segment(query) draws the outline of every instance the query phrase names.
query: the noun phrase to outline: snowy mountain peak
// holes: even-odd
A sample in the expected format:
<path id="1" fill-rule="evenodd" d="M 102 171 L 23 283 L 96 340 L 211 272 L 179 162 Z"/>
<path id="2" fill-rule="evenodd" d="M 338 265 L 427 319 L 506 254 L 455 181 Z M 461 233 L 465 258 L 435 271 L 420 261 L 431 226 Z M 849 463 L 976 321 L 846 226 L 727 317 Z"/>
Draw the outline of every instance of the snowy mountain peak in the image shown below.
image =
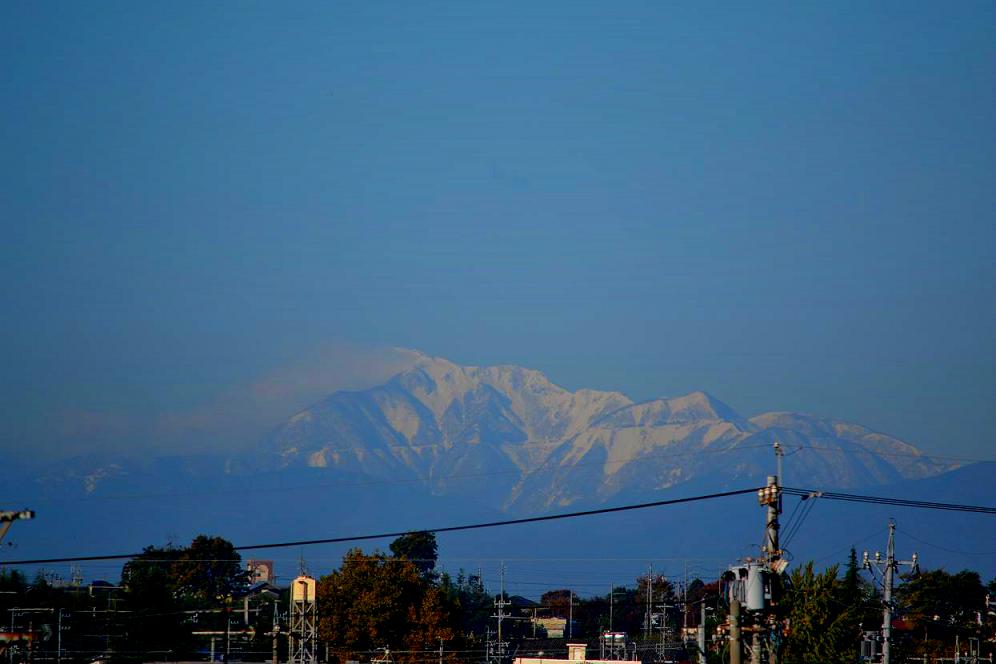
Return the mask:
<path id="1" fill-rule="evenodd" d="M 357 392 L 337 392 L 288 420 L 255 458 L 271 469 L 302 465 L 335 469 L 393 480 L 406 479 L 420 481 L 437 494 L 472 494 L 504 509 L 539 510 L 630 494 L 646 494 L 693 480 L 763 478 L 771 469 L 771 444 L 776 440 L 808 453 L 793 455 L 793 472 L 823 486 L 849 487 L 931 476 L 949 467 L 921 455 L 912 445 L 854 424 L 797 413 L 773 412 L 746 419 L 706 391 L 636 403 L 620 392 L 581 389 L 573 393 L 555 384 L 539 371 L 511 365 L 462 366 L 445 359 L 419 354 L 413 367 L 380 386 Z M 487 491 L 473 478 L 488 474 Z"/>

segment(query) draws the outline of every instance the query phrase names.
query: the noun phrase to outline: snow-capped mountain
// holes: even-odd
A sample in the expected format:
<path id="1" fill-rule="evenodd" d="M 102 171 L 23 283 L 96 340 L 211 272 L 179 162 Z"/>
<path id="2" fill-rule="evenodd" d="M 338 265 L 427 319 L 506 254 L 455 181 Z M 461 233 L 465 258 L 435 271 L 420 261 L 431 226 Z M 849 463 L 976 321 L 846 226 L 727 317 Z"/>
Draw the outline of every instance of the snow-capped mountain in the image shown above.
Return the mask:
<path id="1" fill-rule="evenodd" d="M 471 495 L 505 511 L 544 511 L 581 503 L 603 502 L 614 497 L 648 494 L 688 482 L 713 485 L 758 481 L 773 471 L 772 443 L 778 440 L 791 458 L 789 478 L 797 484 L 839 487 L 869 486 L 936 475 L 954 466 L 921 455 L 913 445 L 855 424 L 798 413 L 772 412 L 746 418 L 705 392 L 635 403 L 622 393 L 588 390 L 569 391 L 556 385 L 540 372 L 515 366 L 468 367 L 423 354 L 415 365 L 382 385 L 363 391 L 337 392 L 298 413 L 279 427 L 252 460 L 234 460 L 230 467 L 244 471 L 275 470 L 304 466 L 335 469 L 386 480 L 407 480 L 422 484 L 438 495 Z"/>
<path id="2" fill-rule="evenodd" d="M 818 489 L 854 489 L 862 493 L 949 502 L 993 504 L 992 463 L 958 467 L 922 454 L 912 445 L 858 425 L 806 414 L 773 412 L 747 418 L 703 392 L 636 403 L 619 392 L 564 390 L 536 371 L 513 366 L 466 367 L 438 358 L 419 356 L 413 367 L 372 389 L 336 392 L 292 416 L 261 443 L 235 456 L 186 455 L 150 458 L 109 455 L 10 465 L 0 503 L 37 510 L 38 517 L 15 532 L 16 553 L 7 550 L 0 561 L 138 550 L 144 545 L 187 540 L 200 533 L 218 533 L 240 544 L 408 530 L 498 520 L 502 512 L 526 515 L 692 496 L 717 490 L 758 487 L 774 469 L 773 441 L 784 446 L 785 485 Z M 588 556 L 639 558 L 716 556 L 736 559 L 761 535 L 757 500 L 742 496 L 673 508 L 449 535 L 440 546 L 456 559 L 519 557 L 524 549 L 574 560 L 581 541 Z M 896 517 L 910 533 L 929 543 L 958 538 L 966 552 L 993 550 L 993 530 L 974 526 L 973 515 L 820 501 L 817 516 L 791 546 L 793 554 L 824 558 L 882 533 L 888 517 Z M 976 565 L 980 560 L 935 549 L 930 564 Z M 331 565 L 352 543 L 309 550 Z M 868 524 L 867 532 L 854 532 L 858 521 Z"/>

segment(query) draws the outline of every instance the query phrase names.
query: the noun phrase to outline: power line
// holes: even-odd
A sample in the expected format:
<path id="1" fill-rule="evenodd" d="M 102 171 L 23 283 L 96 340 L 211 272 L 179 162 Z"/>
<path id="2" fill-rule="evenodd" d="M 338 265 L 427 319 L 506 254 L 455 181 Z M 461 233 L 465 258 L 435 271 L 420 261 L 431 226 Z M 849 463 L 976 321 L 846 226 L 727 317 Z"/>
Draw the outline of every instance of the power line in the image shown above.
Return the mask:
<path id="1" fill-rule="evenodd" d="M 811 489 L 802 489 L 785 487 L 782 492 L 790 495 L 805 496 L 810 495 L 824 499 L 896 506 L 987 514 L 996 514 L 996 507 L 982 506 L 966 504 L 946 503 L 916 500 L 852 494 L 839 492 L 823 491 L 815 491 Z"/>
<path id="2" fill-rule="evenodd" d="M 730 491 L 644 503 L 566 513 L 434 528 L 415 528 L 402 531 L 352 536 L 237 546 L 233 548 L 241 551 L 351 542 L 398 537 L 414 532 L 431 532 L 435 533 L 452 532 L 549 521 L 620 512 L 701 501 L 746 494 L 757 492 L 757 487 Z M 139 557 L 142 553 L 128 553 L 126 554 L 115 554 L 6 561 L 5 565 L 45 564 L 97 560 L 119 560 Z"/>
<path id="3" fill-rule="evenodd" d="M 991 556 L 996 555 L 996 551 L 975 551 L 975 552 L 952 549 L 941 546 L 920 538 L 907 531 L 897 528 L 897 531 L 910 538 L 916 541 L 936 549 L 950 553 L 972 556 Z"/>
<path id="4" fill-rule="evenodd" d="M 566 513 L 434 528 L 415 528 L 402 531 L 363 535 L 236 546 L 236 550 L 242 551 L 352 542 L 403 536 L 412 532 L 423 531 L 437 533 L 462 531 L 590 516 L 701 501 L 756 492 L 757 487 L 723 492 L 644 503 Z M 816 497 L 833 500 L 908 507 L 987 514 L 996 514 L 996 507 L 902 499 L 786 487 L 782 491 L 789 495 Z M 99 555 L 6 561 L 5 565 L 46 564 L 85 561 L 120 560 L 140 557 L 141 553 Z"/>
<path id="5" fill-rule="evenodd" d="M 796 521 L 788 529 L 782 539 L 782 546 L 787 547 L 791 542 L 799 531 L 815 505 L 815 497 L 811 496 L 800 499 L 800 504 L 806 502 Z"/>
<path id="6" fill-rule="evenodd" d="M 876 537 L 880 536 L 881 533 L 880 529 L 872 531 L 848 545 L 838 549 L 820 558 L 816 559 L 812 562 L 816 563 L 833 558 L 851 549 L 855 549 L 857 545 Z"/>
<path id="7" fill-rule="evenodd" d="M 985 464 L 996 463 L 996 459 L 988 459 L 968 457 L 931 454 L 918 451 L 912 452 L 888 451 L 881 451 L 867 447 L 860 442 L 837 439 L 840 445 L 836 447 L 814 444 L 790 444 L 786 446 L 794 448 L 794 452 L 811 450 L 843 453 L 854 452 L 864 452 L 875 456 L 898 457 L 906 457 L 916 459 L 954 461 Z M 844 445 L 852 446 L 852 450 L 845 449 Z"/>

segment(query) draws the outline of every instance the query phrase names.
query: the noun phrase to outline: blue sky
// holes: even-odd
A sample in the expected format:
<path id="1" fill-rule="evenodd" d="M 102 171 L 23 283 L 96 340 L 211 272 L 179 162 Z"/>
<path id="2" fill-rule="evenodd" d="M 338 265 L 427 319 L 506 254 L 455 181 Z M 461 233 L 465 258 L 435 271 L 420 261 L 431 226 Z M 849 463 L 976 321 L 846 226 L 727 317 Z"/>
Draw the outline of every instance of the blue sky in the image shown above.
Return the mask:
<path id="1" fill-rule="evenodd" d="M 996 10 L 991 2 L 953 3 L 306 3 L 6 3 L 0 11 L 0 145 L 0 296 L 4 449 L 53 453 L 156 444 L 142 423 L 170 413 L 209 410 L 229 395 L 334 346 L 328 386 L 359 382 L 358 358 L 369 358 L 372 378 L 384 372 L 377 348 L 402 345 L 470 364 L 514 363 L 541 369 L 563 386 L 619 389 L 638 399 L 705 389 L 747 415 L 767 410 L 803 410 L 858 421 L 939 453 L 993 458 L 996 210 Z M 94 415 L 83 434 L 66 422 L 81 413 Z M 343 360 L 353 378 L 338 380 Z"/>

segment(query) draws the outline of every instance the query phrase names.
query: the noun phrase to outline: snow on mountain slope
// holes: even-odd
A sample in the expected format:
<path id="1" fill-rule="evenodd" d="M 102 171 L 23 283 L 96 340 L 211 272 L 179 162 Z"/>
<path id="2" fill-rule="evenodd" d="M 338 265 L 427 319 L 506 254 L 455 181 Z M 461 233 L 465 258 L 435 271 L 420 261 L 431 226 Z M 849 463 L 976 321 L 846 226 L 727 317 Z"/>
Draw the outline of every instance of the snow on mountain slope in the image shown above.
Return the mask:
<path id="1" fill-rule="evenodd" d="M 935 475 L 953 467 L 921 455 L 912 445 L 854 424 L 796 413 L 767 413 L 747 420 L 719 400 L 702 392 L 637 404 L 621 393 L 590 390 L 567 391 L 551 382 L 540 372 L 515 366 L 463 367 L 447 360 L 423 355 L 414 367 L 367 391 L 336 393 L 297 414 L 280 426 L 254 460 L 256 469 L 270 470 L 300 466 L 333 468 L 384 479 L 420 482 L 435 494 L 475 496 L 493 506 L 512 511 L 550 510 L 582 502 L 601 502 L 620 495 L 650 493 L 692 481 L 758 481 L 771 470 L 771 444 L 778 439 L 793 456 L 791 467 L 796 482 L 842 488 L 880 484 Z"/>

